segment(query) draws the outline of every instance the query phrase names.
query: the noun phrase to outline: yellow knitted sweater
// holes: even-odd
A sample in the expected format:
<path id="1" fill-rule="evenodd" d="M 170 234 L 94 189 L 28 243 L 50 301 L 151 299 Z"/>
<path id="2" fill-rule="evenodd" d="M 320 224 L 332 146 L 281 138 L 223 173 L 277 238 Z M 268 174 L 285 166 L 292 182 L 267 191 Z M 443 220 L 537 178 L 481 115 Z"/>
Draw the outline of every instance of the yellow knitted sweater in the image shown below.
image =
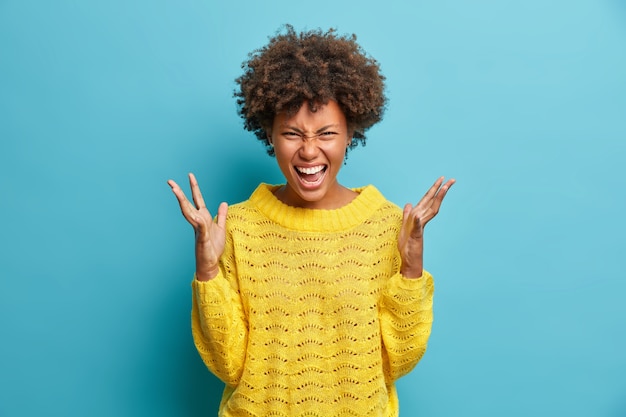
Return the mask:
<path id="1" fill-rule="evenodd" d="M 311 416 L 320 417 L 343 416 L 399 416 L 398 401 L 394 381 L 409 372 L 424 354 L 432 323 L 433 280 L 426 271 L 420 279 L 406 279 L 399 274 L 400 261 L 397 240 L 402 214 L 400 208 L 387 201 L 373 185 L 354 190 L 360 194 L 349 204 L 337 210 L 314 210 L 289 207 L 273 196 L 274 185 L 261 184 L 247 201 L 228 207 L 226 248 L 221 260 L 221 271 L 215 279 L 205 282 L 193 281 L 192 331 L 197 349 L 207 367 L 226 384 L 218 416 Z"/>

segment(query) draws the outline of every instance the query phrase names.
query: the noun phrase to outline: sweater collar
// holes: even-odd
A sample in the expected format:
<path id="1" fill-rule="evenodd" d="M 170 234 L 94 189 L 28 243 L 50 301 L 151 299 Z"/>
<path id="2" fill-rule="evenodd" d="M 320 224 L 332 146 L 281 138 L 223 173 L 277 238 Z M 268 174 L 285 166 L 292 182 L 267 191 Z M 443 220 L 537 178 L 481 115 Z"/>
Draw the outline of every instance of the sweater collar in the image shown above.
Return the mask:
<path id="1" fill-rule="evenodd" d="M 261 183 L 253 193 L 250 198 L 251 203 L 270 220 L 289 229 L 311 232 L 335 232 L 352 228 L 362 223 L 372 215 L 386 201 L 382 194 L 372 185 L 353 189 L 358 195 L 348 204 L 340 208 L 331 210 L 298 208 L 286 205 L 275 197 L 273 191 L 282 186 Z"/>

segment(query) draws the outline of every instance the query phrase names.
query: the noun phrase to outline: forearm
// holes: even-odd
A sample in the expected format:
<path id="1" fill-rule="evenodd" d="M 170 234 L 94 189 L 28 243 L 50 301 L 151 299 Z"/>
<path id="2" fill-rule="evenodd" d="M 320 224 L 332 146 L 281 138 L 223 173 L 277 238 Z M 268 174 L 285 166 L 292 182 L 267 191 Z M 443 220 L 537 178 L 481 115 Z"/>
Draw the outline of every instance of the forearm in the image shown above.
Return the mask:
<path id="1" fill-rule="evenodd" d="M 246 349 L 248 332 L 246 320 L 242 312 L 240 297 L 224 277 L 219 274 L 216 278 L 208 282 L 194 280 L 193 287 L 192 318 L 192 333 L 197 350 L 207 367 L 219 378 L 229 385 L 233 386 L 237 385 L 242 372 Z"/>
<path id="2" fill-rule="evenodd" d="M 434 287 L 432 276 L 424 270 L 420 279 L 408 279 L 399 274 L 394 275 L 390 280 L 382 295 L 380 315 L 382 337 L 389 362 L 388 366 L 389 378 L 394 380 L 408 373 L 419 361 L 425 353 L 432 326 L 433 314 L 432 304 Z"/>

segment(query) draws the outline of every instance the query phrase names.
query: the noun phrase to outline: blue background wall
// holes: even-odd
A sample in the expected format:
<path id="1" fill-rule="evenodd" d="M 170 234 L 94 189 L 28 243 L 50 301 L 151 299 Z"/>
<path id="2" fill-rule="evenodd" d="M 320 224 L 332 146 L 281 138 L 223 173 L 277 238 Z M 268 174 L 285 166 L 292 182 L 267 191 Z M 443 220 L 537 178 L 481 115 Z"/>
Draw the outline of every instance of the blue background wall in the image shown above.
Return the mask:
<path id="1" fill-rule="evenodd" d="M 439 174 L 458 178 L 440 216 L 427 229 L 426 262 L 437 281 L 436 316 L 429 352 L 413 373 L 399 382 L 402 416 L 626 416 L 626 276 L 624 272 L 626 107 L 626 4 L 623 0 L 429 1 L 192 1 L 70 1 L 0 0 L 0 416 L 215 416 L 222 385 L 203 367 L 192 345 L 189 328 L 190 282 L 193 271 L 193 238 L 166 183 L 168 177 L 184 183 L 187 171 L 196 172 L 210 207 L 244 200 L 260 181 L 281 182 L 280 171 L 238 119 L 232 93 L 241 62 L 285 22 L 299 29 L 336 26 L 342 33 L 357 33 L 361 45 L 380 61 L 388 79 L 389 107 L 384 121 L 370 131 L 368 146 L 352 152 L 340 180 L 349 187 L 373 183 L 398 205 L 417 200 Z"/>

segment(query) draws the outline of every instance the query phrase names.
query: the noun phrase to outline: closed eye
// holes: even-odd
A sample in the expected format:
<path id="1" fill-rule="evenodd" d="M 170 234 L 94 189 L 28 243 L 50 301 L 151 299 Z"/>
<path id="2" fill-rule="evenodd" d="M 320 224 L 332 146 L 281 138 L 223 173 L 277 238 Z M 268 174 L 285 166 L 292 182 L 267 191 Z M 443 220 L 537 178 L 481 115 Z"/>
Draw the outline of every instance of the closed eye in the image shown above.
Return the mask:
<path id="1" fill-rule="evenodd" d="M 296 132 L 290 131 L 286 132 L 283 132 L 282 134 L 285 138 L 290 140 L 301 139 L 302 137 L 302 135 Z"/>
<path id="2" fill-rule="evenodd" d="M 317 139 L 323 141 L 329 141 L 334 139 L 339 136 L 339 133 L 334 131 L 324 131 L 317 134 L 311 136 L 307 136 L 301 133 L 294 131 L 286 131 L 281 133 L 281 136 L 290 141 L 301 140 L 312 140 Z"/>
<path id="3" fill-rule="evenodd" d="M 335 138 L 338 133 L 333 131 L 327 131 L 319 134 L 318 137 L 322 140 L 331 140 Z"/>

